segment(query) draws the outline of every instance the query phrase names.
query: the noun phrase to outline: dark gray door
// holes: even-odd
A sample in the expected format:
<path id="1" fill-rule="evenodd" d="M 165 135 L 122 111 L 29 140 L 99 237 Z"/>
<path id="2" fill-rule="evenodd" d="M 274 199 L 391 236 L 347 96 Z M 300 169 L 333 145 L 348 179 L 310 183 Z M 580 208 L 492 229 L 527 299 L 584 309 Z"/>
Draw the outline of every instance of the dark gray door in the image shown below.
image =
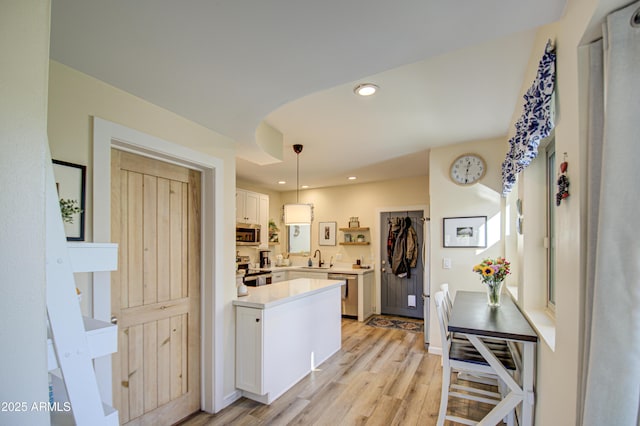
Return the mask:
<path id="1" fill-rule="evenodd" d="M 381 313 L 416 318 L 423 318 L 423 292 L 424 262 L 423 258 L 424 248 L 424 211 L 399 211 L 382 213 L 380 218 L 381 240 L 381 257 L 382 261 L 381 274 Z M 389 258 L 388 242 L 390 228 L 394 220 L 403 220 L 408 217 L 411 221 L 411 225 L 415 231 L 418 241 L 417 262 L 415 267 L 410 269 L 410 273 L 406 276 L 399 276 L 393 273 L 392 263 Z M 398 249 L 394 246 L 394 251 Z"/>

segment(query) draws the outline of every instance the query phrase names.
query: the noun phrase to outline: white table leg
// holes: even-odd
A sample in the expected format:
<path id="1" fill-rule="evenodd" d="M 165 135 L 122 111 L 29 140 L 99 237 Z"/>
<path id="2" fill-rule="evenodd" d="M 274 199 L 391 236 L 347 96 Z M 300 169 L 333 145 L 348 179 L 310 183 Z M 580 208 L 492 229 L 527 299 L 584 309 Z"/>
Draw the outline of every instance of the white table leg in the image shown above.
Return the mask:
<path id="1" fill-rule="evenodd" d="M 498 405 L 491 410 L 478 424 L 478 426 L 491 425 L 495 425 L 513 411 L 518 404 L 523 400 L 523 391 L 519 384 L 515 381 L 509 372 L 495 356 L 486 346 L 482 340 L 475 335 L 469 334 L 464 334 L 494 370 L 499 377 L 509 388 L 509 392 Z"/>
<path id="2" fill-rule="evenodd" d="M 535 342 L 524 342 L 523 365 L 522 377 L 524 397 L 522 407 L 522 426 L 532 426 L 535 404 L 535 397 L 533 385 L 535 374 Z"/>

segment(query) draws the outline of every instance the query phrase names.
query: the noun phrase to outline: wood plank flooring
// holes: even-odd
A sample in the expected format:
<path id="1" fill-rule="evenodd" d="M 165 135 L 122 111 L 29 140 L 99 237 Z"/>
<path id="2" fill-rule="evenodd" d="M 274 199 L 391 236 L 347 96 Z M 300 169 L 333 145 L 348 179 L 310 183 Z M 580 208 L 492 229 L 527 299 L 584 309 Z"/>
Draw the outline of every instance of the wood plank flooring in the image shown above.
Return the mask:
<path id="1" fill-rule="evenodd" d="M 377 328 L 349 319 L 342 319 L 342 349 L 269 406 L 243 398 L 216 414 L 197 413 L 180 424 L 184 426 L 249 425 L 435 425 L 439 409 L 442 373 L 440 357 L 424 351 L 423 334 L 401 330 Z M 449 400 L 449 414 L 480 419 L 492 406 L 454 399 Z M 447 426 L 454 424 L 446 421 Z"/>

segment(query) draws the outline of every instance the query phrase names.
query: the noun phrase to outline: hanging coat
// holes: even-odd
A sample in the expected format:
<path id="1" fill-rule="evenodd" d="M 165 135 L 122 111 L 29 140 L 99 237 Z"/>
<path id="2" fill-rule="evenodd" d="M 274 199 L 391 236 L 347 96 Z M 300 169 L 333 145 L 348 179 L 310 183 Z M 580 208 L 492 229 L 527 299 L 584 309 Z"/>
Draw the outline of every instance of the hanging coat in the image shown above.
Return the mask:
<path id="1" fill-rule="evenodd" d="M 417 234 L 413 228 L 411 218 L 407 217 L 400 221 L 400 229 L 395 241 L 391 264 L 393 273 L 398 276 L 410 278 L 411 274 L 411 269 L 417 265 L 418 253 L 418 241 Z"/>
<path id="2" fill-rule="evenodd" d="M 407 231 L 406 253 L 405 255 L 410 268 L 414 268 L 417 266 L 418 256 L 418 245 L 419 245 L 417 233 L 411 225 L 411 221 L 408 217 L 409 223 Z"/>
<path id="3" fill-rule="evenodd" d="M 400 230 L 400 219 L 396 217 L 389 219 L 389 229 L 387 243 L 387 255 L 389 264 L 392 265 L 393 263 L 393 255 L 397 236 Z"/>

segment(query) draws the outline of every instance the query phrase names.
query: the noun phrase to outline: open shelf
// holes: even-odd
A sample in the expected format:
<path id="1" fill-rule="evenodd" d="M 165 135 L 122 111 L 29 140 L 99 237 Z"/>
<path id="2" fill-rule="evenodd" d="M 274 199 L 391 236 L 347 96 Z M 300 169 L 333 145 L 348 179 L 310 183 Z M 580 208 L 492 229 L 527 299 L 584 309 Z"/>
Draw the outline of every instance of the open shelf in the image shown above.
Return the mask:
<path id="1" fill-rule="evenodd" d="M 344 228 L 339 228 L 340 231 L 347 233 L 367 232 L 371 229 L 368 227 L 342 227 Z M 345 241 L 338 243 L 341 245 L 355 245 L 353 246 L 362 245 L 368 245 L 371 243 L 368 241 Z"/>
<path id="2" fill-rule="evenodd" d="M 90 272 L 113 271 L 117 269 L 118 252 L 117 254 L 118 245 L 114 243 L 77 243 L 69 242 L 67 245 L 73 272 Z"/>
<path id="3" fill-rule="evenodd" d="M 117 326 L 106 322 L 87 317 L 83 317 L 84 326 L 90 355 L 92 359 L 111 354 L 117 351 Z M 58 365 L 52 340 L 52 338 L 47 339 L 48 355 L 48 369 L 51 370 L 58 368 Z"/>

